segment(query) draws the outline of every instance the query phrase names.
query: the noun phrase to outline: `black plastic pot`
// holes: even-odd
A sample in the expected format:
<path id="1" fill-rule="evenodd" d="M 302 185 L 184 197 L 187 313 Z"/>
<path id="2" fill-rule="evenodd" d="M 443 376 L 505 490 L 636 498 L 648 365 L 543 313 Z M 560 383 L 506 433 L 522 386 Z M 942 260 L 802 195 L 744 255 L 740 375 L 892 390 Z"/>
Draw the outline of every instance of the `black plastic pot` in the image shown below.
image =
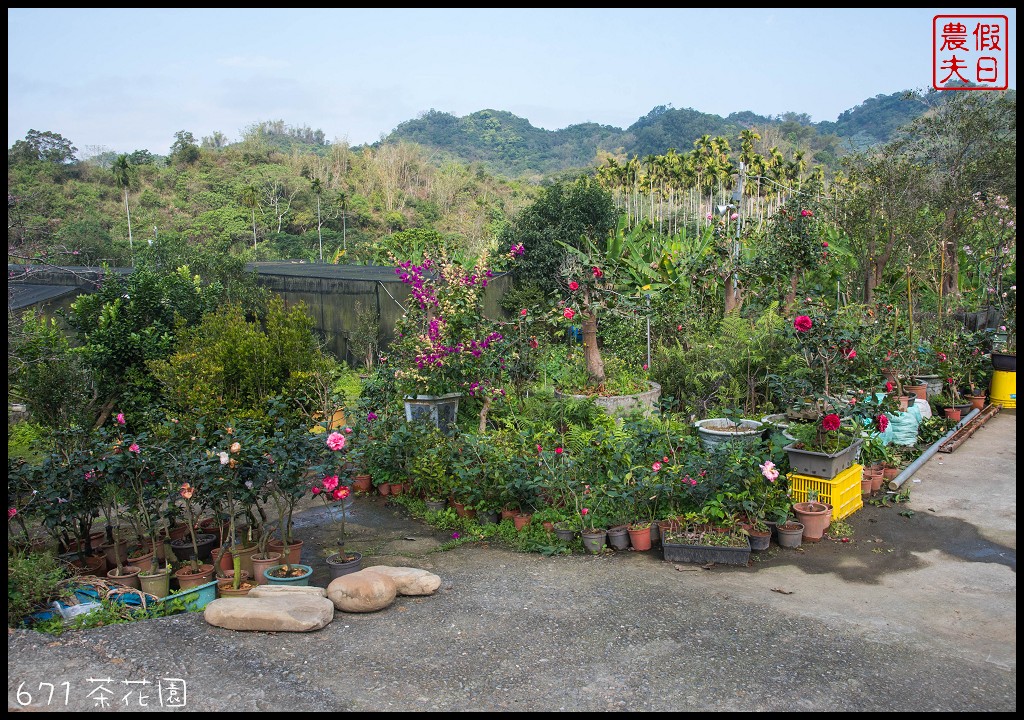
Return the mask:
<path id="1" fill-rule="evenodd" d="M 217 546 L 218 538 L 216 534 L 211 534 L 202 533 L 196 535 L 196 542 L 198 553 L 197 558 L 202 561 L 206 561 L 211 558 L 212 550 Z M 171 549 L 175 556 L 179 560 L 188 560 L 193 558 L 193 547 L 190 534 L 183 539 L 171 541 Z"/>

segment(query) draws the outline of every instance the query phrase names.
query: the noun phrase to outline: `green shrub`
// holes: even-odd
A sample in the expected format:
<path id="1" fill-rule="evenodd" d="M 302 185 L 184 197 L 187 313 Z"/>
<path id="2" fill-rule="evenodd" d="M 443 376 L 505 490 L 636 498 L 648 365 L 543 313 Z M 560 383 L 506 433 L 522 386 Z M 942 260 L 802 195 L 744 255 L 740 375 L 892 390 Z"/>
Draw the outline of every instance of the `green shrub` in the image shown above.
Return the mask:
<path id="1" fill-rule="evenodd" d="M 60 595 L 59 585 L 67 575 L 64 565 L 53 555 L 48 553 L 19 553 L 9 557 L 8 568 L 8 619 L 9 627 L 20 626 L 29 614 L 44 608 Z"/>

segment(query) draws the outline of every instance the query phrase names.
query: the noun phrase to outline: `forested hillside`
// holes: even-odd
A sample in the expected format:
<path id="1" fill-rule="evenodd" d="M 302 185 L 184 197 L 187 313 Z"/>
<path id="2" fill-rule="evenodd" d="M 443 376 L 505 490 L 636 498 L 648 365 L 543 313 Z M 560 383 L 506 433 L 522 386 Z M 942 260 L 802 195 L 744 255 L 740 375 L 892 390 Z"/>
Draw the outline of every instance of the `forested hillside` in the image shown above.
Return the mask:
<path id="1" fill-rule="evenodd" d="M 800 149 L 830 170 L 837 170 L 843 153 L 887 142 L 896 129 L 924 113 L 938 99 L 936 91 L 925 95 L 904 92 L 874 97 L 840 115 L 835 122 L 812 123 L 808 115 L 792 112 L 772 118 L 746 111 L 734 113 L 725 118 L 688 108 L 657 107 L 626 129 L 592 123 L 579 124 L 552 131 L 534 127 L 528 120 L 504 111 L 484 110 L 462 117 L 434 110 L 399 125 L 383 142 L 411 141 L 465 163 L 480 163 L 490 172 L 511 177 L 549 175 L 591 166 L 607 155 L 621 161 L 632 157 L 664 154 L 673 148 L 680 152 L 689 149 L 704 135 L 734 138 L 744 129 L 754 129 L 784 151 Z"/>

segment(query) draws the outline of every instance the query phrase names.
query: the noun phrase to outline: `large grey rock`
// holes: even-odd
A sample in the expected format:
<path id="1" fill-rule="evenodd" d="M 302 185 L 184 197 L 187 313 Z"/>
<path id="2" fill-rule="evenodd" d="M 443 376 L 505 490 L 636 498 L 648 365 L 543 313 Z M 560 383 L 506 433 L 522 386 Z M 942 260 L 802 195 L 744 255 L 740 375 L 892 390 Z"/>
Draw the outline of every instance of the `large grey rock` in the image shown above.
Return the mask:
<path id="1" fill-rule="evenodd" d="M 442 580 L 439 576 L 424 569 L 409 567 L 397 567 L 380 565 L 364 569 L 391 577 L 395 582 L 398 595 L 409 596 L 432 595 L 440 586 Z"/>
<path id="2" fill-rule="evenodd" d="M 327 592 L 325 588 L 313 586 L 264 585 L 261 585 L 249 591 L 248 597 L 276 597 L 288 594 L 298 594 L 316 597 L 326 598 Z"/>
<path id="3" fill-rule="evenodd" d="M 395 581 L 387 575 L 366 569 L 338 577 L 328 585 L 327 595 L 337 609 L 346 612 L 373 612 L 391 606 L 397 595 L 397 587 Z"/>
<path id="4" fill-rule="evenodd" d="M 317 630 L 329 624 L 334 619 L 334 604 L 326 598 L 308 593 L 287 592 L 260 596 L 249 596 L 238 598 L 220 598 L 209 603 L 204 610 L 204 618 L 209 624 L 233 630 L 277 632 L 307 632 Z"/>

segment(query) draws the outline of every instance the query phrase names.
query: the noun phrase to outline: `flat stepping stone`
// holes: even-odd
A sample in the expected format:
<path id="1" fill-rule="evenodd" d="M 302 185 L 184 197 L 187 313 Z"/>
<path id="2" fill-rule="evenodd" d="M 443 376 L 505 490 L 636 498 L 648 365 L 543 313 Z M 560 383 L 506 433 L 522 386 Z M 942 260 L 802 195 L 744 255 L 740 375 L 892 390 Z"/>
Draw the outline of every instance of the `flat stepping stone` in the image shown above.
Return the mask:
<path id="1" fill-rule="evenodd" d="M 398 596 L 414 596 L 431 595 L 440 587 L 441 579 L 438 575 L 423 569 L 411 567 L 396 567 L 384 565 L 379 565 L 365 568 L 365 570 L 389 576 L 395 582 Z"/>
<path id="2" fill-rule="evenodd" d="M 374 612 L 390 606 L 397 596 L 397 586 L 394 580 L 387 575 L 365 569 L 336 578 L 327 587 L 327 597 L 339 611 L 355 613 Z"/>
<path id="3" fill-rule="evenodd" d="M 323 628 L 333 620 L 335 607 L 329 599 L 312 593 L 280 592 L 263 595 L 217 599 L 208 604 L 204 611 L 204 619 L 211 625 L 237 631 L 291 632 L 309 632 Z"/>
<path id="4" fill-rule="evenodd" d="M 276 597 L 287 594 L 297 594 L 325 598 L 327 597 L 327 592 L 325 588 L 313 586 L 301 586 L 269 585 L 260 585 L 250 591 L 247 597 Z"/>

